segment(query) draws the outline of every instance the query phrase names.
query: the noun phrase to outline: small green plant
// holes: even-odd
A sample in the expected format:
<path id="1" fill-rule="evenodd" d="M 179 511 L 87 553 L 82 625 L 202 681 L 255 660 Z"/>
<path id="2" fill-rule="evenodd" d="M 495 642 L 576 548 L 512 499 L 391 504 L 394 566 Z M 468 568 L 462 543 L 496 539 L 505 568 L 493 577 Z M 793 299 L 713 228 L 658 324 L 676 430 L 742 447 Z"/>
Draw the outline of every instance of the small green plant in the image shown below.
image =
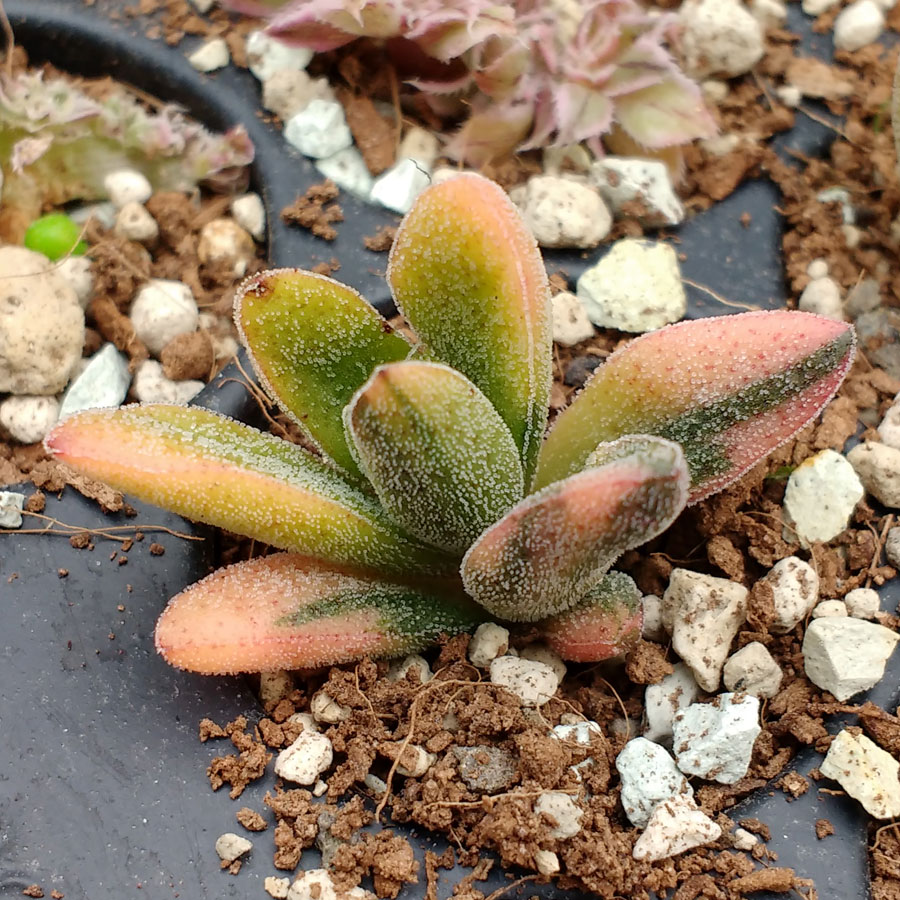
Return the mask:
<path id="1" fill-rule="evenodd" d="M 150 113 L 127 87 L 117 83 L 108 84 L 100 96 L 90 96 L 74 82 L 36 70 L 8 75 L 0 72 L 0 170 L 3 176 L 0 209 L 0 240 L 20 244 L 26 229 L 46 207 L 58 207 L 71 200 L 96 200 L 106 197 L 104 178 L 119 167 L 142 170 L 156 190 L 192 190 L 199 182 L 214 179 L 222 189 L 241 185 L 255 151 L 242 125 L 218 136 L 185 116 L 176 106 L 166 105 Z"/>
<path id="2" fill-rule="evenodd" d="M 586 142 L 599 154 L 601 137 L 618 126 L 638 145 L 655 150 L 684 144 L 715 134 L 716 125 L 703 103 L 698 86 L 682 73 L 664 43 L 677 24 L 674 15 L 650 13 L 634 0 L 403 0 L 262 0 L 227 0 L 227 5 L 244 12 L 270 18 L 269 33 L 280 39 L 319 51 L 331 50 L 363 37 L 382 41 L 403 74 L 442 110 L 455 98 L 469 117 L 444 151 L 475 166 L 520 150 Z"/>
<path id="3" fill-rule="evenodd" d="M 552 369 L 548 282 L 536 244 L 502 189 L 478 175 L 463 175 L 424 191 L 398 230 L 387 273 L 396 303 L 418 337 L 409 343 L 351 288 L 310 272 L 280 268 L 246 280 L 236 301 L 236 321 L 261 383 L 321 451 L 320 455 L 203 409 L 156 405 L 81 412 L 58 424 L 45 443 L 60 460 L 139 498 L 289 551 L 226 567 L 175 596 L 157 625 L 156 646 L 172 664 L 199 672 L 217 673 L 317 666 L 371 655 L 392 656 L 420 649 L 443 632 L 464 631 L 486 616 L 532 623 L 569 660 L 601 660 L 621 653 L 641 632 L 640 596 L 630 578 L 608 570 L 618 556 L 664 531 L 684 508 L 730 483 L 816 416 L 838 387 L 852 360 L 855 338 L 849 325 L 799 312 L 760 312 L 682 323 L 642 336 L 610 356 L 545 436 Z"/>
<path id="4" fill-rule="evenodd" d="M 36 220 L 27 228 L 24 237 L 24 247 L 46 255 L 51 261 L 55 261 L 69 253 L 82 256 L 87 250 L 87 243 L 79 240 L 80 228 L 73 220 L 63 213 L 50 213 Z"/>

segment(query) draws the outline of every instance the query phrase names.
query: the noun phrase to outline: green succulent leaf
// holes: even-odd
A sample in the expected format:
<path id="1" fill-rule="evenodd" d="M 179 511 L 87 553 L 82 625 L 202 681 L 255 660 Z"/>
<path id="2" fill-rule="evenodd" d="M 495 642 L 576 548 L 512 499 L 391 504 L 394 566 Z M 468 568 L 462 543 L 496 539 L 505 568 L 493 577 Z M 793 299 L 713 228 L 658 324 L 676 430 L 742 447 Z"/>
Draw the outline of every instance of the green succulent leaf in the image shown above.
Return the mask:
<path id="1" fill-rule="evenodd" d="M 539 489 L 582 469 L 598 444 L 630 433 L 654 434 L 680 443 L 692 474 L 691 503 L 722 489 L 783 443 L 817 415 L 838 388 L 853 359 L 855 340 L 851 325 L 802 312 L 774 311 L 749 313 L 681 323 L 641 336 L 607 358 L 568 409 L 559 416 L 541 451 L 535 483 Z"/>
<path id="2" fill-rule="evenodd" d="M 522 501 L 480 537 L 463 559 L 462 578 L 467 592 L 491 613 L 511 620 L 534 621 L 563 612 L 579 604 L 620 554 L 647 541 L 668 527 L 687 502 L 689 478 L 684 456 L 676 443 L 648 437 L 631 441 L 631 452 L 620 455 L 615 447 L 605 451 L 610 462 L 555 483 Z"/>
<path id="3" fill-rule="evenodd" d="M 462 593 L 456 580 L 443 584 L 433 581 L 387 581 L 370 574 L 330 565 L 297 554 L 283 553 L 243 562 L 217 571 L 171 599 L 156 628 L 156 647 L 166 660 L 177 667 L 204 674 L 230 674 L 271 670 L 320 667 L 359 659 L 364 656 L 389 657 L 419 651 L 444 634 L 452 635 L 475 627 L 485 616 Z"/>
<path id="4" fill-rule="evenodd" d="M 99 479 L 128 494 L 190 518 L 333 563 L 375 567 L 388 572 L 451 572 L 455 567 L 453 560 L 406 537 L 372 498 L 351 486 L 331 467 L 298 446 L 204 409 L 162 405 L 85 411 L 67 418 L 52 430 L 45 445 L 58 459 L 89 477 Z"/>
<path id="5" fill-rule="evenodd" d="M 445 365 L 409 360 L 379 367 L 346 408 L 344 419 L 360 465 L 389 515 L 417 539 L 461 555 L 478 536 L 523 497 L 523 474 L 513 436 L 487 398 L 467 378 Z"/>
<path id="6" fill-rule="evenodd" d="M 445 363 L 467 376 L 493 403 L 519 447 L 527 486 L 530 481 L 545 426 L 551 382 L 551 334 L 547 278 L 536 243 L 502 188 L 480 176 L 468 174 L 453 178 L 424 191 L 399 227 L 389 260 L 388 277 L 397 305 L 428 349 L 429 357 Z"/>
<path id="7" fill-rule="evenodd" d="M 639 640 L 643 623 L 642 596 L 634 581 L 624 573 L 610 571 L 600 580 L 574 608 L 538 623 L 538 627 L 545 641 L 566 660 L 577 662 L 597 662 L 622 656 Z"/>
<path id="8" fill-rule="evenodd" d="M 354 290 L 327 277 L 298 269 L 277 269 L 252 276 L 242 284 L 235 301 L 235 319 L 259 380 L 281 407 L 322 450 L 345 470 L 358 475 L 357 465 L 347 445 L 341 415 L 344 406 L 377 365 L 406 358 L 411 348 L 404 338 L 393 331 L 385 319 Z"/>

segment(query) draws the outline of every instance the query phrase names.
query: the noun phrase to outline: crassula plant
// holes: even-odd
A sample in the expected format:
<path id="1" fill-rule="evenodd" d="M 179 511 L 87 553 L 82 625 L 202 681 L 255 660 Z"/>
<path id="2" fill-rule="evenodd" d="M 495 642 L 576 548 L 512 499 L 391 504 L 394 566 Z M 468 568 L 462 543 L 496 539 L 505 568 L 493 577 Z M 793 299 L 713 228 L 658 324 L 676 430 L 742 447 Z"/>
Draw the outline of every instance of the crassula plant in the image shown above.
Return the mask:
<path id="1" fill-rule="evenodd" d="M 69 466 L 145 500 L 286 550 L 221 569 L 173 598 L 158 623 L 156 646 L 172 664 L 207 674 L 316 666 L 363 657 L 401 655 L 488 618 L 531 623 L 566 659 L 598 660 L 622 653 L 641 631 L 640 595 L 628 577 L 608 570 L 618 556 L 664 531 L 684 508 L 729 484 L 814 417 L 837 389 L 852 360 L 854 341 L 851 326 L 801 312 L 760 312 L 682 323 L 640 337 L 610 355 L 545 437 L 552 372 L 548 282 L 536 244 L 501 188 L 478 175 L 463 175 L 427 189 L 401 224 L 391 253 L 387 277 L 397 305 L 417 336 L 408 341 L 352 289 L 321 275 L 286 268 L 248 278 L 236 299 L 235 319 L 261 383 L 318 449 L 318 453 L 200 408 L 150 405 L 81 412 L 61 422 L 46 439 L 48 449 Z"/>
<path id="2" fill-rule="evenodd" d="M 333 50 L 362 37 L 383 41 L 404 75 L 429 98 L 446 108 L 448 98 L 458 98 L 469 115 L 445 151 L 476 166 L 518 150 L 586 142 L 599 154 L 602 137 L 617 127 L 637 145 L 656 149 L 681 145 L 715 133 L 715 123 L 705 108 L 697 85 L 681 72 L 664 44 L 675 28 L 675 16 L 649 12 L 633 0 L 357 0 L 228 0 L 228 5 L 243 12 L 270 17 L 269 32 L 277 38 L 318 51 Z"/>

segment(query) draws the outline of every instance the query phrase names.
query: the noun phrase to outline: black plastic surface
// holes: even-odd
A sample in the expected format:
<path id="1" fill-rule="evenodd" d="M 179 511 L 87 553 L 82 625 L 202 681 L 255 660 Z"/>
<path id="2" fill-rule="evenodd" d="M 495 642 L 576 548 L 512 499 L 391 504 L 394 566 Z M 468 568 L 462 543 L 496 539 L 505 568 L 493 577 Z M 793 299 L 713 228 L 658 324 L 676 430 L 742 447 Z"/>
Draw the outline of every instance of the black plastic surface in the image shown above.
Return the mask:
<path id="1" fill-rule="evenodd" d="M 115 544 L 98 540 L 93 552 L 72 550 L 64 536 L 0 535 L 0 897 L 17 897 L 32 881 L 60 889 L 69 898 L 262 897 L 262 880 L 271 873 L 271 831 L 256 837 L 257 848 L 237 879 L 221 873 L 212 845 L 221 832 L 235 829 L 235 803 L 210 791 L 203 769 L 215 750 L 197 744 L 196 723 L 206 714 L 222 722 L 242 712 L 257 716 L 254 698 L 240 679 L 203 679 L 169 669 L 152 651 L 152 627 L 167 598 L 208 570 L 213 546 L 164 535 L 155 538 L 167 548 L 162 558 L 147 553 L 151 536 L 131 550 L 125 567 L 108 558 Z M 388 298 L 381 276 L 386 257 L 363 250 L 361 238 L 397 217 L 342 196 L 346 218 L 333 245 L 281 225 L 277 211 L 320 176 L 258 116 L 258 85 L 251 75 L 232 68 L 203 77 L 186 64 L 184 51 L 146 40 L 132 21 L 109 22 L 110 0 L 86 8 L 81 1 L 5 0 L 18 39 L 36 60 L 49 59 L 61 68 L 87 75 L 111 74 L 167 100 L 177 101 L 215 129 L 243 121 L 258 150 L 252 178 L 265 199 L 271 225 L 269 260 L 274 265 L 308 265 L 335 256 L 342 262 L 338 276 L 380 305 Z M 729 199 L 678 228 L 684 275 L 733 301 L 765 307 L 784 305 L 783 277 L 779 259 L 780 228 L 773 186 L 761 181 L 747 183 Z M 769 847 L 801 875 L 816 879 L 821 899 L 863 900 L 868 897 L 863 813 L 853 801 L 820 794 L 814 788 L 790 804 L 780 791 L 759 793 L 732 814 L 758 816 L 773 828 Z M 255 417 L 255 405 L 229 370 L 201 394 L 202 404 L 245 419 Z M 46 514 L 90 529 L 111 524 L 93 505 L 68 489 L 61 501 L 49 497 Z M 603 252 L 548 254 L 548 269 L 563 268 L 572 279 Z M 811 150 L 825 146 L 821 127 L 803 122 L 780 144 Z M 689 288 L 690 317 L 734 312 L 698 289 Z M 889 708 L 896 704 L 900 660 L 895 659 L 872 697 Z M 143 506 L 136 520 L 194 533 L 188 522 Z M 831 819 L 838 834 L 820 843 L 812 830 L 817 817 Z M 799 756 L 793 767 L 805 776 L 822 758 L 812 753 Z M 524 885 L 523 896 L 562 897 L 561 891 Z M 440 894 L 445 897 L 462 873 L 442 873 Z M 259 808 L 261 786 L 246 793 L 247 805 Z M 506 883 L 498 871 L 484 890 L 488 893 Z M 406 888 L 400 898 L 420 897 L 425 887 Z M 749 230 L 738 223 L 745 210 L 753 218 Z M 430 837 L 413 834 L 421 848 L 432 844 Z M 318 865 L 310 852 L 301 865 Z"/>

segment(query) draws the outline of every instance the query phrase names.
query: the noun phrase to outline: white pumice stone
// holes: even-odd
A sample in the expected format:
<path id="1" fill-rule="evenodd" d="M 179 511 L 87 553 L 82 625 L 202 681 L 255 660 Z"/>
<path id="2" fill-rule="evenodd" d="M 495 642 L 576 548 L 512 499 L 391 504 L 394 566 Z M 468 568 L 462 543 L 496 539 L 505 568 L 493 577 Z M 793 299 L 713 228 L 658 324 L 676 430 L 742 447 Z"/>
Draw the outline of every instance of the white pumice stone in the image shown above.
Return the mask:
<path id="1" fill-rule="evenodd" d="M 520 698 L 523 707 L 538 707 L 547 702 L 555 693 L 559 684 L 559 678 L 551 667 L 541 662 L 508 656 L 501 656 L 490 662 L 490 679 L 493 684 L 501 685 Z"/>
<path id="2" fill-rule="evenodd" d="M 759 698 L 745 694 L 722 693 L 711 703 L 696 703 L 677 713 L 674 721 L 673 748 L 679 769 L 686 774 L 695 775 L 724 784 L 734 784 L 747 774 L 754 743 L 761 730 L 759 723 Z"/>
<path id="3" fill-rule="evenodd" d="M 632 854 L 635 859 L 653 862 L 671 857 L 690 849 L 713 842 L 721 836 L 721 827 L 702 812 L 691 797 L 679 796 L 659 804 L 654 811 L 645 830 L 635 843 Z"/>
<path id="4" fill-rule="evenodd" d="M 783 678 L 783 672 L 766 647 L 758 642 L 751 642 L 729 657 L 723 669 L 723 683 L 728 690 L 745 692 L 758 697 L 771 698 L 778 692 Z"/>
<path id="5" fill-rule="evenodd" d="M 320 690 L 313 696 L 310 707 L 313 716 L 317 722 L 323 722 L 329 724 L 335 724 L 345 720 L 350 714 L 351 710 L 347 707 L 340 705 L 324 691 Z"/>
<path id="6" fill-rule="evenodd" d="M 143 204 L 136 201 L 132 201 L 123 205 L 118 211 L 114 228 L 114 233 L 125 239 L 139 242 L 148 243 L 157 239 L 159 235 L 159 227 L 156 221 Z"/>
<path id="7" fill-rule="evenodd" d="M 193 68 L 202 73 L 208 73 L 227 66 L 230 61 L 230 53 L 226 41 L 222 38 L 214 38 L 202 44 L 188 56 L 188 61 Z"/>
<path id="8" fill-rule="evenodd" d="M 336 98 L 333 90 L 325 78 L 312 78 L 303 69 L 279 69 L 262 83 L 262 104 L 266 109 L 275 113 L 285 122 L 308 107 L 311 102 L 316 99 L 334 102 Z"/>
<path id="9" fill-rule="evenodd" d="M 810 680 L 819 687 L 832 693 L 839 702 L 843 702 L 861 691 L 868 690 L 881 680 L 887 662 L 900 638 L 896 633 L 883 626 L 852 617 L 827 617 L 813 620 L 807 627 L 802 646 L 805 673 Z"/>
<path id="10" fill-rule="evenodd" d="M 593 737 L 603 734 L 602 730 L 598 723 L 588 720 L 582 720 L 572 723 L 560 724 L 553 727 L 553 736 L 560 740 L 567 741 L 573 741 L 578 744 L 589 745 Z"/>
<path id="11" fill-rule="evenodd" d="M 433 678 L 433 674 L 427 661 L 421 656 L 416 654 L 412 654 L 392 664 L 387 675 L 388 680 L 395 681 L 401 681 L 405 679 L 408 672 L 413 671 L 417 673 L 420 682 L 424 684 L 428 682 Z"/>
<path id="12" fill-rule="evenodd" d="M 275 773 L 287 781 L 303 785 L 314 785 L 321 774 L 329 768 L 333 759 L 333 750 L 331 740 L 325 735 L 318 732 L 304 730 L 293 743 L 278 754 L 274 767 Z"/>
<path id="13" fill-rule="evenodd" d="M 811 612 L 818 598 L 819 586 L 819 578 L 815 570 L 805 561 L 795 556 L 791 556 L 778 561 L 762 580 L 766 584 L 772 588 L 775 611 L 775 620 L 769 626 L 771 632 L 781 634 L 790 631 Z"/>
<path id="14" fill-rule="evenodd" d="M 598 245 L 609 232 L 612 224 L 612 217 L 598 190 L 589 184 L 562 176 L 538 175 L 529 179 L 523 190 L 513 198 L 519 207 L 525 222 L 540 245 L 549 248 L 592 248 Z"/>
<path id="15" fill-rule="evenodd" d="M 793 540 L 795 531 L 802 545 L 807 546 L 814 542 L 828 542 L 846 529 L 851 515 L 865 492 L 860 478 L 847 458 L 833 450 L 826 449 L 805 460 L 789 476 L 784 498 L 784 511 L 786 519 L 793 530 L 787 529 L 789 537 Z"/>
<path id="16" fill-rule="evenodd" d="M 753 834 L 745 829 L 741 828 L 736 828 L 733 833 L 733 847 L 738 850 L 746 852 L 752 851 L 758 842 L 758 838 Z"/>
<path id="17" fill-rule="evenodd" d="M 157 355 L 175 337 L 195 331 L 199 323 L 199 311 L 190 287 L 182 282 L 162 279 L 151 279 L 139 291 L 131 307 L 130 316 L 137 337 L 145 343 L 151 353 Z"/>
<path id="18" fill-rule="evenodd" d="M 581 831 L 581 821 L 583 813 L 571 796 L 565 793 L 554 791 L 549 791 L 541 794 L 537 799 L 534 805 L 534 813 L 539 816 L 546 815 L 553 819 L 556 823 L 549 831 L 549 837 L 558 840 L 565 840 L 575 836 Z"/>
<path id="19" fill-rule="evenodd" d="M 677 568 L 672 571 L 669 584 L 663 598 L 663 623 L 671 631 L 673 648 L 691 669 L 698 683 L 705 691 L 715 692 L 718 688 L 722 671 L 731 643 L 739 628 L 746 618 L 748 591 L 743 585 L 721 578 Z"/>
<path id="20" fill-rule="evenodd" d="M 292 884 L 287 895 L 287 900 L 337 900 L 337 894 L 332 877 L 327 869 L 311 869 L 303 872 Z"/>
<path id="21" fill-rule="evenodd" d="M 821 258 L 817 258 L 809 262 L 806 272 L 808 276 L 813 280 L 826 277 L 829 273 L 829 266 L 827 260 Z"/>
<path id="22" fill-rule="evenodd" d="M 829 9 L 835 6 L 841 0 L 802 0 L 801 8 L 804 13 L 811 16 L 818 16 Z"/>
<path id="23" fill-rule="evenodd" d="M 304 69 L 314 56 L 313 51 L 306 48 L 290 46 L 270 36 L 260 30 L 249 33 L 246 44 L 248 66 L 253 75 L 262 82 L 266 81 L 276 72 L 282 69 Z"/>
<path id="24" fill-rule="evenodd" d="M 868 813 L 879 820 L 900 816 L 900 781 L 898 777 L 900 763 L 864 735 L 855 735 L 843 729 L 832 741 L 825 758 L 819 768 L 823 776 L 836 780 L 848 794 L 862 804 Z"/>
<path id="25" fill-rule="evenodd" d="M 337 101 L 314 99 L 306 107 L 288 120 L 284 128 L 284 136 L 286 141 L 306 156 L 318 159 L 325 158 L 351 146 L 353 142 L 352 136 L 346 120 L 343 108 Z"/>
<path id="26" fill-rule="evenodd" d="M 811 615 L 814 619 L 828 617 L 844 617 L 848 616 L 848 611 L 844 601 L 835 599 L 821 601 L 814 608 Z"/>
<path id="27" fill-rule="evenodd" d="M 880 598 L 878 592 L 871 588 L 857 588 L 845 594 L 844 601 L 848 614 L 853 617 L 868 620 L 873 619 L 880 610 Z"/>
<path id="28" fill-rule="evenodd" d="M 224 833 L 217 838 L 215 845 L 216 853 L 223 862 L 229 863 L 233 862 L 252 850 L 252 842 L 244 837 L 233 833 Z"/>
<path id="29" fill-rule="evenodd" d="M 880 502 L 890 508 L 900 508 L 900 450 L 882 443 L 866 441 L 855 447 L 847 454 L 847 458 L 866 490 Z"/>
<path id="30" fill-rule="evenodd" d="M 874 0 L 857 0 L 843 9 L 835 19 L 833 28 L 835 49 L 852 52 L 876 41 L 885 29 L 885 15 Z"/>
<path id="31" fill-rule="evenodd" d="M 666 243 L 634 238 L 625 238 L 616 242 L 596 264 L 586 270 L 577 281 L 576 292 L 592 322 L 597 325 L 635 333 L 650 331 L 680 320 L 686 312 L 687 302 L 674 247 Z"/>
<path id="32" fill-rule="evenodd" d="M 663 162 L 639 158 L 619 157 L 608 157 L 593 163 L 590 172 L 592 181 L 615 214 L 620 213 L 625 204 L 637 201 L 647 210 L 640 217 L 642 222 L 652 225 L 678 225 L 684 220 L 685 212 L 683 206 L 674 191 L 667 166 Z"/>
<path id="33" fill-rule="evenodd" d="M 264 880 L 263 886 L 265 891 L 276 900 L 285 900 L 288 895 L 291 883 L 289 878 L 281 878 L 272 876 L 268 876 Z"/>
<path id="34" fill-rule="evenodd" d="M 233 219 L 228 217 L 220 217 L 207 222 L 200 230 L 197 246 L 198 259 L 203 264 L 223 262 L 231 265 L 234 276 L 238 278 L 243 276 L 255 255 L 255 246 L 252 235 Z"/>
<path id="35" fill-rule="evenodd" d="M 7 528 L 19 528 L 23 521 L 22 516 L 25 498 L 23 494 L 7 491 L 0 491 L 0 527 Z"/>
<path id="36" fill-rule="evenodd" d="M 750 7 L 750 12 L 764 29 L 782 27 L 787 19 L 787 8 L 783 0 L 751 0 Z"/>
<path id="37" fill-rule="evenodd" d="M 364 778 L 364 783 L 373 793 L 376 797 L 381 796 L 387 791 L 387 785 L 385 781 L 369 772 Z"/>
<path id="38" fill-rule="evenodd" d="M 642 636 L 645 640 L 661 643 L 668 643 L 669 635 L 664 626 L 662 615 L 662 599 L 656 595 L 650 594 L 642 598 L 643 615 Z"/>
<path id="39" fill-rule="evenodd" d="M 658 744 L 641 737 L 629 740 L 616 759 L 616 766 L 621 778 L 621 801 L 628 820 L 638 828 L 645 828 L 655 808 L 661 803 L 680 795 L 693 796 L 693 789 L 668 752 Z"/>
<path id="40" fill-rule="evenodd" d="M 843 311 L 840 287 L 832 278 L 825 276 L 810 281 L 804 289 L 798 301 L 799 310 L 816 314 L 839 321 L 843 321 Z"/>
<path id="41" fill-rule="evenodd" d="M 354 146 L 340 151 L 334 155 L 314 161 L 315 167 L 321 174 L 330 179 L 341 189 L 353 195 L 368 200 L 374 181 L 359 150 Z"/>
<path id="42" fill-rule="evenodd" d="M 311 713 L 303 712 L 301 713 L 295 713 L 290 716 L 287 721 L 294 724 L 300 724 L 304 731 L 305 730 L 317 732 L 321 730 L 318 723 Z"/>
<path id="43" fill-rule="evenodd" d="M 411 159 L 401 159 L 377 178 L 373 182 L 369 197 L 370 201 L 402 215 L 407 213 L 418 196 L 430 183 L 430 173 L 418 161 Z"/>
<path id="44" fill-rule="evenodd" d="M 17 246 L 0 246 L 0 392 L 25 395 L 54 395 L 64 388 L 81 355 L 84 341 L 84 313 L 73 288 L 42 254 Z"/>
<path id="45" fill-rule="evenodd" d="M 106 175 L 103 182 L 104 188 L 111 203 L 119 210 L 131 201 L 143 204 L 152 197 L 153 189 L 151 183 L 140 171 L 132 169 L 118 169 Z"/>
<path id="46" fill-rule="evenodd" d="M 281 669 L 265 671 L 260 673 L 260 686 L 259 690 L 260 700 L 264 708 L 269 708 L 287 697 L 294 689 L 293 679 L 289 671 Z"/>
<path id="47" fill-rule="evenodd" d="M 727 98 L 729 91 L 729 86 L 727 82 L 719 79 L 706 79 L 701 82 L 700 87 L 704 100 L 711 105 L 717 105 L 723 102 Z"/>
<path id="48" fill-rule="evenodd" d="M 32 444 L 43 440 L 59 418 L 59 401 L 52 396 L 13 395 L 0 402 L 0 424 L 15 441 L 24 444 Z"/>
<path id="49" fill-rule="evenodd" d="M 320 779 L 315 783 L 311 792 L 315 797 L 320 797 L 324 795 L 328 790 L 328 786 L 326 782 Z"/>
<path id="50" fill-rule="evenodd" d="M 424 775 L 437 761 L 437 756 L 418 745 L 410 744 L 405 747 L 401 756 L 401 762 L 397 767 L 396 772 L 402 776 L 418 778 Z"/>
<path id="51" fill-rule="evenodd" d="M 643 736 L 648 740 L 670 746 L 673 732 L 673 725 L 675 714 L 695 702 L 699 694 L 699 688 L 689 667 L 684 663 L 677 663 L 673 668 L 673 672 L 662 679 L 659 683 L 647 686 L 645 693 L 645 724 Z"/>
<path id="52" fill-rule="evenodd" d="M 59 418 L 63 418 L 75 412 L 86 409 L 118 406 L 125 400 L 131 380 L 127 359 L 117 350 L 114 344 L 108 343 L 92 356 L 83 370 L 70 384 L 63 397 L 59 409 Z"/>
<path id="53" fill-rule="evenodd" d="M 567 347 L 575 345 L 593 337 L 595 332 L 592 324 L 583 305 L 576 295 L 568 291 L 562 291 L 552 296 L 551 303 L 552 335 L 553 341 Z"/>
<path id="54" fill-rule="evenodd" d="M 266 236 L 266 215 L 264 205 L 259 194 L 251 192 L 234 199 L 231 204 L 231 212 L 236 223 L 244 229 L 257 241 L 263 241 Z"/>
<path id="55" fill-rule="evenodd" d="M 91 269 L 91 260 L 85 256 L 69 256 L 55 264 L 55 270 L 74 290 L 78 301 L 82 308 L 86 308 L 93 296 L 94 278 Z"/>
<path id="56" fill-rule="evenodd" d="M 682 31 L 680 43 L 688 73 L 698 79 L 720 72 L 732 77 L 748 73 L 764 54 L 763 29 L 747 8 L 736 0 L 686 0 L 680 8 L 679 19 Z"/>
<path id="57" fill-rule="evenodd" d="M 196 8 L 199 13 L 204 14 L 208 13 L 216 4 L 216 0 L 191 0 L 192 5 Z"/>
<path id="58" fill-rule="evenodd" d="M 885 554 L 887 561 L 896 567 L 900 568 L 900 526 L 896 526 L 889 530 L 885 542 Z"/>
<path id="59" fill-rule="evenodd" d="M 417 126 L 413 126 L 407 130 L 402 139 L 398 148 L 397 155 L 398 159 L 406 158 L 415 160 L 424 168 L 430 171 L 439 155 L 440 147 L 439 142 L 435 134 L 428 130 Z"/>
<path id="60" fill-rule="evenodd" d="M 542 644 L 536 643 L 523 648 L 518 654 L 522 659 L 536 661 L 546 664 L 553 670 L 560 682 L 564 679 L 567 671 L 566 664 L 560 655 L 554 650 Z"/>
<path id="61" fill-rule="evenodd" d="M 543 875 L 550 876 L 556 874 L 560 871 L 560 862 L 558 856 L 555 852 L 547 850 L 537 850 L 534 855 L 535 866 L 538 872 Z"/>
<path id="62" fill-rule="evenodd" d="M 470 662 L 474 665 L 483 668 L 489 666 L 492 660 L 505 654 L 509 647 L 509 631 L 505 628 L 490 621 L 479 625 L 469 642 L 468 655 Z"/>
<path id="63" fill-rule="evenodd" d="M 887 411 L 877 429 L 879 437 L 885 445 L 896 449 L 900 449 L 900 404 L 895 403 Z"/>
<path id="64" fill-rule="evenodd" d="M 165 376 L 161 364 L 155 360 L 145 360 L 139 364 L 134 376 L 132 388 L 135 398 L 142 402 L 154 402 L 163 403 L 186 404 L 204 388 L 204 382 L 197 380 L 174 381 Z"/>

